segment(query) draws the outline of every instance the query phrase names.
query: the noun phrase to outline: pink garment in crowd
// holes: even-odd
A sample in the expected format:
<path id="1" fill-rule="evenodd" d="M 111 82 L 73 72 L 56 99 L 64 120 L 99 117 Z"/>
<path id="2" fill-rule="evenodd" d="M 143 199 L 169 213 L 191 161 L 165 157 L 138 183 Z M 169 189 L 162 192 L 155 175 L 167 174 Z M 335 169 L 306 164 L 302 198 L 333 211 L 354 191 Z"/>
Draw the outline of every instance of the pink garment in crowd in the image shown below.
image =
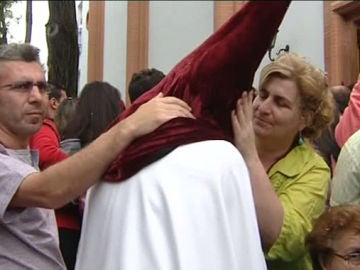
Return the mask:
<path id="1" fill-rule="evenodd" d="M 348 107 L 344 111 L 344 112 L 340 120 L 335 129 L 335 137 L 336 141 L 341 148 L 351 135 L 360 129 L 360 82 L 357 82 L 352 90 L 350 97 L 349 103 Z"/>

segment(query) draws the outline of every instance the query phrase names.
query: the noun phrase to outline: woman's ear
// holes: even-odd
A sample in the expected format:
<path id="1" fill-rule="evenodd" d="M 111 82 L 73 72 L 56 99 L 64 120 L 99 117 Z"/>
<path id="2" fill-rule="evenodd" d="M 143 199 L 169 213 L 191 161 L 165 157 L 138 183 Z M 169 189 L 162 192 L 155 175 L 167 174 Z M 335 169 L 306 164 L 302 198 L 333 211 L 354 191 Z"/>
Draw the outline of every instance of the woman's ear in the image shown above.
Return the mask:
<path id="1" fill-rule="evenodd" d="M 300 124 L 299 131 L 303 130 L 305 127 L 310 126 L 313 122 L 313 117 L 314 113 L 312 112 L 308 112 L 304 114 L 303 114 L 301 118 L 301 122 Z"/>
<path id="2" fill-rule="evenodd" d="M 314 114 L 314 112 L 310 111 L 312 112 L 307 113 L 306 118 L 306 126 L 310 126 L 313 122 Z"/>
<path id="3" fill-rule="evenodd" d="M 305 116 L 301 116 L 300 122 L 299 125 L 298 132 L 301 132 L 307 125 L 307 120 Z"/>

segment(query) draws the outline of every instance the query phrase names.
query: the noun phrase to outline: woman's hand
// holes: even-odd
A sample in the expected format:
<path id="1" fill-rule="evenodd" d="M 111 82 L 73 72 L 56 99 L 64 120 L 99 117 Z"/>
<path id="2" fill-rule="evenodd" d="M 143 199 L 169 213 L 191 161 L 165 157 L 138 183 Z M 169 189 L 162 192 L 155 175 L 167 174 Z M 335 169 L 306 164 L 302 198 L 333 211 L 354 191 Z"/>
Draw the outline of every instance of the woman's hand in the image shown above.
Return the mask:
<path id="1" fill-rule="evenodd" d="M 252 123 L 253 119 L 253 113 L 252 102 L 254 93 L 251 90 L 249 93 L 244 91 L 241 98 L 237 101 L 236 110 L 233 110 L 231 114 L 232 121 L 232 125 L 234 136 L 234 141 L 235 145 L 241 153 L 246 161 L 256 154 L 257 156 L 257 152 L 255 142 L 255 136 Z"/>
<path id="2" fill-rule="evenodd" d="M 232 113 L 232 123 L 234 135 L 234 141 L 236 146 L 241 153 L 245 161 L 249 171 L 258 221 L 263 247 L 266 251 L 274 244 L 280 233 L 282 227 L 284 216 L 284 211 L 281 203 L 272 185 L 258 154 L 255 139 L 255 134 L 253 128 L 253 113 L 252 104 L 253 94 L 252 92 L 248 93 L 244 92 L 239 100 L 238 100 L 236 108 Z"/>
<path id="3" fill-rule="evenodd" d="M 191 112 L 191 107 L 186 103 L 182 100 L 178 98 L 169 96 L 164 97 L 162 93 L 159 94 L 147 102 L 143 104 L 131 115 L 127 118 L 123 120 L 129 123 L 132 127 L 133 132 L 135 138 L 144 135 L 153 131 L 160 126 L 166 122 L 172 119 L 179 117 L 185 117 L 195 119 L 195 118 Z"/>

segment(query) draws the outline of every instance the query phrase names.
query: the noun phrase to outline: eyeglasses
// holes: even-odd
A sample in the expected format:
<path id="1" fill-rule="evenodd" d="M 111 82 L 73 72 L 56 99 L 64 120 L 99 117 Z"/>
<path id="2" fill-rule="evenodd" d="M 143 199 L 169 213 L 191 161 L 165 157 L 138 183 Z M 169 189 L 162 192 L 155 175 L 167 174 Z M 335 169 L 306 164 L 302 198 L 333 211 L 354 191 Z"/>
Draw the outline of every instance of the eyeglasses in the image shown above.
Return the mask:
<path id="1" fill-rule="evenodd" d="M 23 93 L 30 93 L 34 86 L 37 86 L 38 89 L 41 94 L 47 94 L 49 91 L 49 84 L 45 81 L 40 81 L 33 83 L 35 82 L 29 81 L 18 81 L 13 83 L 0 86 L 0 88 L 8 88 L 11 90 L 16 90 Z"/>
<path id="2" fill-rule="evenodd" d="M 336 256 L 353 265 L 357 265 L 356 266 L 360 265 L 360 250 L 358 251 L 357 251 L 344 255 L 339 254 L 334 252 L 332 254 Z"/>

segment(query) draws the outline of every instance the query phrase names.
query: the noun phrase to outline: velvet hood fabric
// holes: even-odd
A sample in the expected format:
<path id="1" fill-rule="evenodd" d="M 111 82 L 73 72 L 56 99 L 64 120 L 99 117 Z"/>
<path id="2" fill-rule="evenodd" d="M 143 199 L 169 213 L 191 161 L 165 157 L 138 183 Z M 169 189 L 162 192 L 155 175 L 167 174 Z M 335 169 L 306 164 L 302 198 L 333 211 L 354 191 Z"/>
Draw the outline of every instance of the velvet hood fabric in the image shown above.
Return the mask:
<path id="1" fill-rule="evenodd" d="M 129 178 L 141 169 L 169 152 L 177 146 L 199 141 L 219 139 L 232 142 L 231 112 L 235 107 L 236 102 L 243 92 L 251 87 L 255 73 L 281 23 L 291 1 L 246 1 L 240 8 L 221 28 L 214 33 L 197 48 L 178 63 L 158 85 L 140 97 L 112 123 L 112 125 L 132 114 L 140 105 L 146 102 L 161 92 L 166 96 L 175 96 L 185 101 L 189 104 L 196 119 L 176 118 L 164 124 L 153 132 L 136 140 L 123 151 L 110 166 L 103 179 L 109 182 L 118 182 Z"/>

